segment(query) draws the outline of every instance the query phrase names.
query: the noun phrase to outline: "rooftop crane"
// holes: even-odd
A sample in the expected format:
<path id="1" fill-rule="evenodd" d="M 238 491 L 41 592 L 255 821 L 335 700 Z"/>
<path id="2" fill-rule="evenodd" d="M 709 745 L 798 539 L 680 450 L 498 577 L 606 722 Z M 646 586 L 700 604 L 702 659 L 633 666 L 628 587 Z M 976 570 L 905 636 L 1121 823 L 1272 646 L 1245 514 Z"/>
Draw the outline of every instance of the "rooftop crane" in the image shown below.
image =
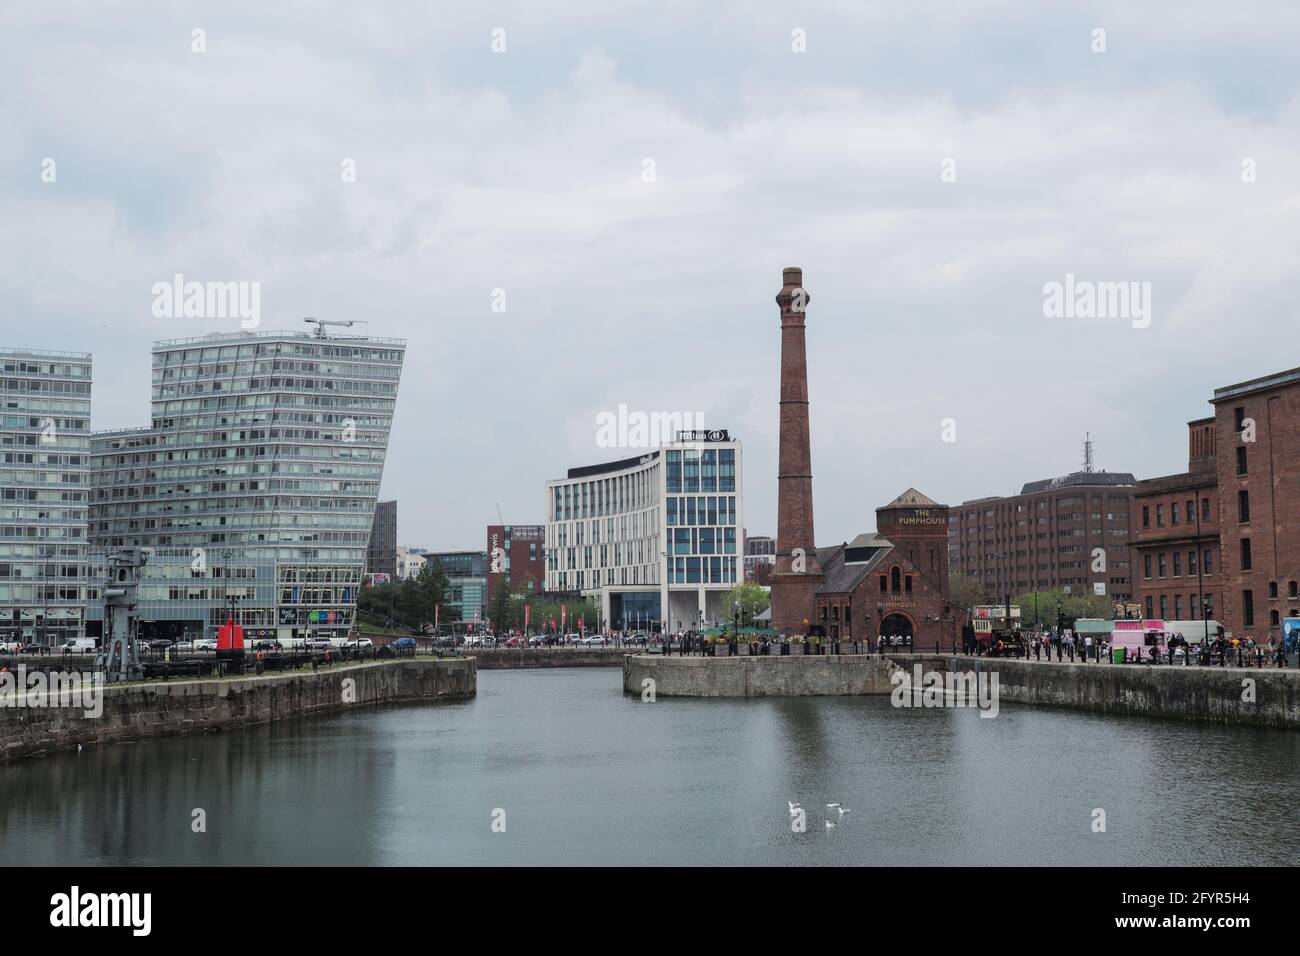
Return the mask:
<path id="1" fill-rule="evenodd" d="M 304 317 L 303 322 L 316 325 L 315 334 L 316 338 L 322 338 L 326 337 L 325 330 L 325 326 L 347 327 L 351 327 L 355 324 L 354 320 L 339 321 L 331 320 L 322 320 L 312 317 Z"/>

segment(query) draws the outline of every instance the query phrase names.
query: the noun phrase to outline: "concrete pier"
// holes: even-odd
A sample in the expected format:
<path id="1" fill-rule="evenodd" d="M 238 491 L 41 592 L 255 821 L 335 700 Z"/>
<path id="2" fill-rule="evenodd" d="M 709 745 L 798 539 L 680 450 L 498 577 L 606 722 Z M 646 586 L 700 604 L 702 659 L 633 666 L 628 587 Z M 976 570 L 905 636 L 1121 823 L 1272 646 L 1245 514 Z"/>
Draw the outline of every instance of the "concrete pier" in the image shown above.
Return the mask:
<path id="1" fill-rule="evenodd" d="M 120 741 L 229 729 L 296 717 L 338 713 L 352 708 L 391 703 L 470 699 L 476 695 L 476 661 L 468 658 L 402 658 L 264 675 L 227 678 L 135 682 L 102 686 L 88 700 L 83 692 L 74 703 L 71 695 L 33 707 L 32 694 L 12 695 L 0 702 L 0 760 Z"/>
<path id="2" fill-rule="evenodd" d="M 896 685 L 891 676 L 900 668 L 911 674 L 917 664 L 924 671 L 954 671 L 997 673 L 1000 702 L 1069 708 L 1123 716 L 1134 715 L 1300 729 L 1300 670 L 1289 669 L 1048 662 L 955 655 L 850 655 L 830 656 L 666 657 L 628 654 L 624 660 L 624 691 L 641 695 L 652 679 L 656 697 L 732 697 L 866 695 L 889 695 Z"/>

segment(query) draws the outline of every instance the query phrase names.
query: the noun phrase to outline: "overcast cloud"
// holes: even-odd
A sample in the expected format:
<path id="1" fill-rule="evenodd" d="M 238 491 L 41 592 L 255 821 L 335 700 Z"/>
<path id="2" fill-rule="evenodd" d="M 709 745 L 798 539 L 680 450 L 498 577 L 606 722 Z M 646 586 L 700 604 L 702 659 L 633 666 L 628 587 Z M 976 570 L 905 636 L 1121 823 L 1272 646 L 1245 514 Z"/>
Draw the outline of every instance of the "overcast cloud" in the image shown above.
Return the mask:
<path id="1" fill-rule="evenodd" d="M 1098 466 L 1151 478 L 1186 467 L 1185 421 L 1208 414 L 1212 388 L 1300 364 L 1294 345 L 1300 312 L 1299 8 L 1292 4 L 1159 3 L 537 2 L 513 3 L 7 3 L 0 5 L 0 278 L 6 346 L 93 351 L 95 428 L 148 425 L 150 342 L 238 328 L 238 321 L 153 318 L 151 286 L 179 272 L 192 279 L 260 281 L 263 328 L 302 329 L 301 316 L 366 320 L 368 333 L 410 341 L 381 497 L 398 499 L 402 544 L 482 549 L 486 523 L 542 521 L 544 482 L 573 467 L 636 453 L 597 447 L 596 415 L 619 408 L 700 413 L 745 441 L 746 523 L 751 534 L 775 532 L 779 326 L 774 298 L 787 264 L 805 268 L 817 539 L 832 544 L 874 527 L 874 509 L 910 485 L 951 504 L 1077 469 L 1084 432 L 1094 437 Z M 1151 282 L 1151 327 L 1120 319 L 1045 319 L 1042 286 L 1072 273 L 1083 280 Z M 941 442 L 942 419 L 956 419 L 957 442 Z M 206 53 L 191 52 L 193 29 L 206 30 Z M 57 181 L 41 182 L 43 159 L 57 161 Z M 792 52 L 792 30 L 806 31 L 806 53 Z M 493 29 L 505 29 L 506 52 L 491 51 Z M 493 289 L 506 290 L 506 312 L 492 312 Z M 1105 29 L 1106 52 L 1092 52 L 1094 28 Z M 356 161 L 356 183 L 339 174 L 346 158 Z M 955 160 L 956 182 L 940 179 L 946 158 Z"/>

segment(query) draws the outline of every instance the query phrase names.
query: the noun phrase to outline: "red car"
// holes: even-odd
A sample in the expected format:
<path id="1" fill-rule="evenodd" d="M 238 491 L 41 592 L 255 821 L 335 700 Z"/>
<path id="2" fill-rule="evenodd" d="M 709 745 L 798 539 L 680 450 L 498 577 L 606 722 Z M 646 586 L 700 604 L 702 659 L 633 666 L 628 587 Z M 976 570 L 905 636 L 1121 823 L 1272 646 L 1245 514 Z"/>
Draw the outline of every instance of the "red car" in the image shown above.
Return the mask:
<path id="1" fill-rule="evenodd" d="M 503 646 L 508 647 L 524 647 L 526 642 L 524 638 L 518 637 L 512 637 L 504 642 Z"/>

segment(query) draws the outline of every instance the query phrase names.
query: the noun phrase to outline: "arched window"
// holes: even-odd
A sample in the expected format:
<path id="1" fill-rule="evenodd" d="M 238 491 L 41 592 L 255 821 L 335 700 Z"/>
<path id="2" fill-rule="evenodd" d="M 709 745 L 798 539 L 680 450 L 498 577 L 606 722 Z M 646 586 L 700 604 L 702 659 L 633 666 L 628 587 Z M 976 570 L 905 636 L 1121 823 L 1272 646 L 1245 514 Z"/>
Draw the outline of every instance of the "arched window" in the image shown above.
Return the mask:
<path id="1" fill-rule="evenodd" d="M 897 594 L 900 590 L 901 578 L 901 572 L 899 566 L 894 566 L 891 571 L 891 591 Z"/>

